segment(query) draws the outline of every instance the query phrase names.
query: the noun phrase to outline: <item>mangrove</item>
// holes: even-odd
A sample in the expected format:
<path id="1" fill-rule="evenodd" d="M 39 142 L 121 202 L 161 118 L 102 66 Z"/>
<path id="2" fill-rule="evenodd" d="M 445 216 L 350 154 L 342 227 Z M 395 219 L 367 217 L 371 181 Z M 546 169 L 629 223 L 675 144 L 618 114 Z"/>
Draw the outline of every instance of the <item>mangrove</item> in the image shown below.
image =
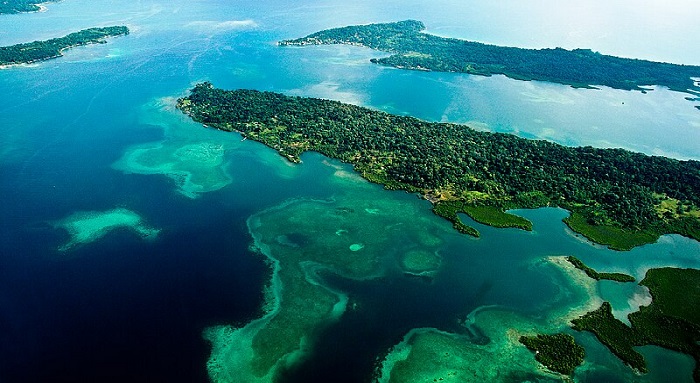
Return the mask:
<path id="1" fill-rule="evenodd" d="M 646 362 L 641 354 L 632 348 L 647 345 L 654 345 L 690 355 L 695 359 L 694 380 L 700 383 L 700 313 L 697 309 L 700 305 L 700 270 L 694 269 L 669 268 L 649 269 L 640 284 L 649 288 L 653 303 L 647 306 L 642 306 L 639 311 L 632 313 L 628 316 L 631 326 L 626 325 L 612 315 L 612 307 L 607 301 L 599 308 L 572 321 L 575 330 L 592 332 L 595 336 L 626 364 L 642 373 L 647 371 Z"/>

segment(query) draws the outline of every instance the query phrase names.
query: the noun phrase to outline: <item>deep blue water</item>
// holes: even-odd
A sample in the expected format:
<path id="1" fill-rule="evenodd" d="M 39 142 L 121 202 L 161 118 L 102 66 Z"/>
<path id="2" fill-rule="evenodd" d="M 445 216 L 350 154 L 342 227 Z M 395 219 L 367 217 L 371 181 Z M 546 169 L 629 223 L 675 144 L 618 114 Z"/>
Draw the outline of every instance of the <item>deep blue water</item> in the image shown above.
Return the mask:
<path id="1" fill-rule="evenodd" d="M 167 222 L 152 222 L 165 227 L 159 240 L 147 245 L 127 230 L 116 230 L 96 243 L 76 249 L 69 254 L 57 254 L 55 246 L 66 238 L 61 233 L 40 222 L 23 223 L 17 216 L 30 218 L 41 215 L 31 207 L 13 203 L 4 206 L 4 214 L 14 219 L 3 220 L 3 255 L 0 267 L 0 289 L 2 341 L 0 345 L 1 373 L 5 382 L 153 381 L 206 381 L 204 366 L 209 348 L 201 339 L 202 327 L 213 324 L 245 321 L 256 315 L 267 268 L 261 260 L 248 254 L 249 239 L 241 229 L 249 212 L 219 206 L 204 201 L 188 208 L 161 198 L 144 201 L 142 210 Z M 167 185 L 151 185 L 150 192 L 167 196 L 171 193 Z M 182 223 L 176 226 L 166 221 L 173 207 Z M 140 180 L 140 187 L 148 186 L 148 180 Z"/>
<path id="2" fill-rule="evenodd" d="M 431 120 L 474 121 L 479 127 L 572 144 L 596 144 L 675 154 L 681 158 L 700 157 L 697 110 L 678 93 L 661 91 L 644 95 L 607 89 L 594 93 L 546 84 L 448 74 L 403 72 L 367 64 L 378 52 L 345 47 L 279 49 L 272 42 L 343 24 L 421 17 L 434 32 L 504 44 L 536 46 L 599 47 L 603 51 L 698 64 L 700 59 L 683 47 L 658 49 L 669 33 L 663 23 L 647 26 L 661 37 L 649 36 L 647 45 L 625 45 L 631 38 L 612 21 L 576 31 L 535 11 L 526 18 L 520 5 L 493 14 L 493 5 L 386 2 L 301 2 L 292 8 L 286 2 L 142 1 L 116 5 L 110 1 L 64 0 L 40 14 L 0 15 L 0 46 L 52 37 L 95 25 L 127 24 L 133 33 L 102 44 L 70 50 L 65 57 L 34 66 L 0 69 L 0 382 L 205 382 L 210 347 L 202 338 L 202 329 L 217 324 L 243 325 L 258 315 L 269 270 L 261 255 L 248 249 L 252 240 L 245 224 L 250 215 L 293 198 L 327 198 L 354 191 L 350 186 L 328 182 L 334 169 L 316 155 L 305 156 L 303 165 L 290 166 L 263 145 L 243 141 L 236 135 L 202 129 L 171 111 L 148 107 L 164 97 L 178 97 L 197 81 L 208 80 L 223 88 L 241 87 L 336 99 Z M 526 299 L 534 290 L 543 302 L 568 282 L 526 269 L 526 261 L 550 255 L 575 254 L 594 267 L 615 268 L 641 276 L 646 268 L 667 265 L 700 266 L 698 242 L 666 236 L 661 243 L 622 254 L 597 248 L 568 234 L 560 221 L 565 212 L 546 209 L 521 213 L 536 222 L 535 234 L 481 227 L 480 241 L 450 236 L 442 252 L 447 267 L 430 283 L 396 273 L 372 282 L 357 282 L 329 275 L 326 282 L 349 295 L 361 307 L 325 329 L 309 361 L 287 372 L 289 381 L 356 381 L 370 377 L 376 360 L 412 328 L 426 326 L 460 332 L 457 320 L 483 304 L 499 304 L 529 316 L 537 314 Z M 232 184 L 192 199 L 182 196 L 173 180 L 162 175 L 128 174 L 112 167 L 133 145 L 162 142 L 166 145 L 225 143 L 224 166 Z M 57 250 L 70 236 L 51 224 L 79 211 L 105 211 L 119 207 L 138 213 L 147 224 L 162 230 L 154 241 L 145 241 L 127 229 L 116 229 L 98 240 L 63 252 Z M 592 353 L 591 362 L 607 368 L 585 374 L 623 380 L 631 375 L 600 346 Z M 681 379 L 689 369 L 684 359 L 653 349 L 660 361 L 679 361 Z M 698 35 L 685 30 L 694 24 L 683 18 L 674 31 L 681 42 Z M 675 12 L 645 15 L 659 21 Z M 484 13 L 499 17 L 483 25 Z M 630 108 L 618 115 L 620 99 Z M 611 38 L 594 37 L 604 28 Z M 540 31 L 545 22 L 552 30 Z"/>

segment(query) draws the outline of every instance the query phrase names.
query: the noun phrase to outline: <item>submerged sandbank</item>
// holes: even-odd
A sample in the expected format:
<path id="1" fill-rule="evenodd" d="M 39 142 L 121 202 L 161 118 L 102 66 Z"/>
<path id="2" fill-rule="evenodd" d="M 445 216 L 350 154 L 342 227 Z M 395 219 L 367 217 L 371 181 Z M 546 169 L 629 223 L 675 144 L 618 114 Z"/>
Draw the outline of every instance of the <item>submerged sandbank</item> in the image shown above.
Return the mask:
<path id="1" fill-rule="evenodd" d="M 348 297 L 328 286 L 323 276 L 330 273 L 357 280 L 365 280 L 381 277 L 390 268 L 403 272 L 401 258 L 412 251 L 431 255 L 429 267 L 422 263 L 418 267 L 437 271 L 440 264 L 437 251 L 442 243 L 439 232 L 449 230 L 431 215 L 420 214 L 421 203 L 407 204 L 373 185 L 365 183 L 358 185 L 362 192 L 346 194 L 331 200 L 294 199 L 251 216 L 248 220 L 248 228 L 254 240 L 254 247 L 269 260 L 272 273 L 266 295 L 265 311 L 261 317 L 239 328 L 221 326 L 206 330 L 204 335 L 212 344 L 212 353 L 208 363 L 209 377 L 214 382 L 271 382 L 288 367 L 304 359 L 313 347 L 318 331 L 330 322 L 337 320 L 346 310 Z M 408 221 L 404 219 L 406 215 L 417 218 Z M 422 231 L 424 235 L 412 235 Z"/>
<path id="2" fill-rule="evenodd" d="M 518 342 L 519 334 L 535 332 L 535 327 L 533 323 L 514 313 L 498 308 L 486 307 L 473 314 L 474 322 L 473 326 L 478 326 L 486 342 L 475 341 L 468 336 L 450 333 L 431 328 L 422 328 L 411 330 L 400 343 L 393 347 L 382 362 L 377 371 L 378 383 L 423 382 L 496 382 L 527 381 L 559 381 L 558 375 L 548 372 L 536 362 L 531 352 Z"/>
<path id="3" fill-rule="evenodd" d="M 458 334 L 427 328 L 413 329 L 396 345 L 389 351 L 377 371 L 378 381 L 382 383 L 396 383 L 422 381 L 489 382 L 532 381 L 561 381 L 562 376 L 548 370 L 536 360 L 531 352 L 519 342 L 520 336 L 569 331 L 569 321 L 598 306 L 601 300 L 597 293 L 595 282 L 561 256 L 552 256 L 533 261 L 531 267 L 558 270 L 565 275 L 565 282 L 560 282 L 552 276 L 553 282 L 559 286 L 559 293 L 546 306 L 536 311 L 547 312 L 546 316 L 533 318 L 518 313 L 506 307 L 489 305 L 478 307 L 468 314 L 462 324 L 465 330 Z M 502 362 L 508 360 L 507 365 Z"/>
<path id="4" fill-rule="evenodd" d="M 162 175 L 169 178 L 175 183 L 177 191 L 188 198 L 197 198 L 200 194 L 218 190 L 232 183 L 232 177 L 228 174 L 225 152 L 237 145 L 236 140 L 212 140 L 212 132 L 198 127 L 186 128 L 187 122 L 174 107 L 174 98 L 162 98 L 142 107 L 139 119 L 142 124 L 161 127 L 164 132 L 164 140 L 135 145 L 127 149 L 121 158 L 111 166 L 127 174 Z"/>
<path id="5" fill-rule="evenodd" d="M 118 208 L 106 211 L 83 211 L 74 213 L 67 217 L 59 221 L 52 223 L 55 228 L 66 230 L 71 237 L 69 241 L 58 248 L 59 251 L 66 251 L 71 249 L 76 246 L 90 243 L 98 240 L 114 230 L 124 228 L 131 230 L 144 239 L 151 239 L 157 236 L 160 230 L 146 225 L 140 215 L 130 210 L 123 208 Z"/>

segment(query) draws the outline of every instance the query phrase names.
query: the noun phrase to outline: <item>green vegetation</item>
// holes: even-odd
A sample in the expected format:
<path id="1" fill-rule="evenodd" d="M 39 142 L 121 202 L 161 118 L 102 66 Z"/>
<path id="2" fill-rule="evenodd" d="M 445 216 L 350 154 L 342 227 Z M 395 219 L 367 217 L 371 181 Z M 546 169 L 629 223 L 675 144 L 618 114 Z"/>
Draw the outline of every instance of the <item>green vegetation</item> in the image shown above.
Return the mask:
<path id="1" fill-rule="evenodd" d="M 600 273 L 585 265 L 582 261 L 577 258 L 573 256 L 568 256 L 566 259 L 578 269 L 583 271 L 591 278 L 598 280 L 610 280 L 620 282 L 634 282 L 635 278 L 629 275 L 620 273 Z"/>
<path id="2" fill-rule="evenodd" d="M 388 188 L 422 193 L 434 203 L 434 212 L 451 221 L 458 230 L 475 235 L 476 231 L 460 221 L 456 213 L 463 212 L 492 225 L 530 229 L 529 221 L 504 213 L 507 209 L 558 206 L 571 210 L 576 218 L 597 229 L 646 233 L 653 239 L 664 233 L 676 233 L 700 240 L 700 218 L 688 213 L 700 207 L 700 162 L 678 160 L 635 153 L 619 149 L 571 148 L 545 141 L 522 139 L 513 135 L 475 131 L 464 125 L 425 122 L 412 117 L 398 116 L 338 102 L 311 98 L 291 97 L 276 93 L 247 90 L 226 91 L 214 88 L 209 82 L 195 85 L 189 96 L 178 100 L 178 107 L 196 121 L 223 130 L 240 132 L 243 136 L 266 144 L 290 160 L 298 163 L 301 152 L 312 151 L 353 164 L 356 171 L 365 178 Z M 684 207 L 677 215 L 659 214 L 658 206 L 669 198 L 681 201 Z M 608 238 L 598 238 L 595 232 L 585 232 L 595 242 L 602 242 Z"/>
<path id="3" fill-rule="evenodd" d="M 655 242 L 659 237 L 658 233 L 653 230 L 626 230 L 620 227 L 608 225 L 598 225 L 592 224 L 590 219 L 583 214 L 574 211 L 570 216 L 564 219 L 564 222 L 574 231 L 581 234 L 588 239 L 600 244 L 606 245 L 611 249 L 621 251 L 626 251 L 638 246 Z"/>
<path id="4" fill-rule="evenodd" d="M 572 336 L 567 334 L 559 333 L 560 334 L 548 335 L 540 334 L 536 336 L 520 336 L 519 341 L 529 349 L 535 352 L 535 359 L 551 370 L 562 374 L 569 375 L 573 374 L 575 368 L 581 365 L 585 356 L 585 351 L 583 347 L 577 344 Z"/>
<path id="5" fill-rule="evenodd" d="M 598 339 L 602 343 L 608 347 L 614 354 L 631 367 L 641 372 L 647 372 L 646 363 L 643 356 L 632 348 L 641 345 L 636 331 L 615 318 L 612 313 L 612 308 L 609 302 L 604 302 L 601 307 L 576 319 L 572 320 L 574 330 L 592 332 Z"/>
<path id="6" fill-rule="evenodd" d="M 499 228 L 517 228 L 529 231 L 532 231 L 532 223 L 526 219 L 512 214 L 507 213 L 497 207 L 485 205 L 477 206 L 461 200 L 434 200 L 435 205 L 433 209 L 434 213 L 452 222 L 455 229 L 462 233 L 478 237 L 479 233 L 475 228 L 465 225 L 459 218 L 458 213 L 462 213 L 466 214 L 477 222 Z"/>
<path id="7" fill-rule="evenodd" d="M 574 87 L 589 87 L 601 85 L 618 89 L 641 90 L 644 85 L 661 85 L 677 91 L 700 90 L 690 77 L 700 77 L 700 67 L 622 58 L 605 55 L 586 49 L 566 50 L 561 48 L 549 49 L 527 49 L 489 45 L 476 42 L 441 37 L 421 32 L 426 28 L 421 21 L 407 20 L 392 23 L 351 26 L 320 31 L 299 39 L 280 41 L 280 45 L 348 44 L 364 46 L 391 53 L 389 57 L 370 60 L 375 63 L 399 68 L 464 73 L 489 76 L 495 74 L 502 74 L 514 79 L 546 81 L 570 85 Z"/>
<path id="8" fill-rule="evenodd" d="M 49 2 L 54 2 L 59 0 L 5 0 L 0 2 L 0 14 L 12 14 L 26 12 L 35 12 L 40 10 L 40 7 L 36 4 L 41 4 Z"/>
<path id="9" fill-rule="evenodd" d="M 690 269 L 663 268 L 649 270 L 641 284 L 648 287 L 653 300 L 649 306 L 642 306 L 639 311 L 629 315 L 630 328 L 612 316 L 610 304 L 606 302 L 598 309 L 572 321 L 576 330 L 593 332 L 601 342 L 623 361 L 632 367 L 642 372 L 646 371 L 646 364 L 643 357 L 632 348 L 636 346 L 655 345 L 691 355 L 697 361 L 693 375 L 696 382 L 700 382 L 700 314 L 697 309 L 700 305 L 700 270 Z"/>
<path id="10" fill-rule="evenodd" d="M 651 294 L 653 298 L 653 308 L 673 317 L 683 318 L 696 325 L 700 325 L 700 283 L 700 270 L 689 269 L 661 268 L 649 270 L 640 284 L 649 288 Z"/>
<path id="11" fill-rule="evenodd" d="M 80 46 L 97 43 L 105 43 L 105 38 L 113 36 L 126 35 L 130 32 L 126 26 L 111 26 L 113 27 L 95 28 L 91 28 L 72 33 L 64 37 L 41 41 L 37 41 L 9 46 L 4 47 L 0 47 L 0 65 L 10 65 L 31 63 L 56 58 L 62 56 L 62 51 L 72 47 Z"/>
<path id="12" fill-rule="evenodd" d="M 518 228 L 529 231 L 532 231 L 532 223 L 525 218 L 510 214 L 491 206 L 476 206 L 464 205 L 463 208 L 464 213 L 465 213 L 477 222 L 488 225 L 500 228 L 510 228 L 508 227 Z"/>
<path id="13" fill-rule="evenodd" d="M 435 203 L 433 207 L 433 212 L 437 215 L 446 219 L 452 223 L 454 228 L 460 233 L 470 235 L 478 238 L 481 234 L 474 228 L 463 223 L 457 214 L 463 211 L 459 210 L 463 205 L 461 201 L 445 201 Z"/>

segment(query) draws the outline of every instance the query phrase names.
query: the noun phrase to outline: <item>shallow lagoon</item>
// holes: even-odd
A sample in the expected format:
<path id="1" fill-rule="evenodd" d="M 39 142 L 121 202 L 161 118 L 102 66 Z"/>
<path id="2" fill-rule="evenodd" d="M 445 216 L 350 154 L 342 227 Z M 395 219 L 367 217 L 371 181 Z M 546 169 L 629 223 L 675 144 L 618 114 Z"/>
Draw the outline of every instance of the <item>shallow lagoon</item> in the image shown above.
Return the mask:
<path id="1" fill-rule="evenodd" d="M 70 50 L 64 58 L 32 66 L 0 70 L 0 88 L 6 96 L 0 113 L 0 195 L 3 199 L 0 268 L 0 327 L 7 342 L 0 344 L 3 377 L 13 381 L 207 381 L 207 363 L 211 364 L 213 329 L 247 329 L 270 309 L 270 273 L 264 253 L 249 248 L 260 237 L 272 252 L 301 251 L 306 243 L 285 225 L 250 226 L 251 217 L 284 219 L 317 212 L 296 228 L 320 246 L 337 246 L 338 254 L 360 257 L 374 253 L 381 262 L 361 269 L 377 271 L 369 281 L 364 274 L 301 268 L 317 285 L 302 281 L 310 291 L 328 291 L 333 310 L 321 309 L 299 363 L 283 370 L 287 381 L 370 379 L 380 359 L 415 327 L 465 335 L 467 348 L 483 349 L 487 337 L 502 341 L 505 327 L 524 321 L 523 328 L 558 329 L 566 313 L 585 302 L 591 292 L 545 260 L 552 255 L 575 255 L 599 271 L 623 271 L 640 278 L 648 268 L 663 266 L 700 267 L 698 242 L 675 236 L 662 237 L 659 243 L 621 254 L 600 248 L 570 233 L 560 221 L 567 213 L 558 209 L 516 211 L 534 222 L 534 232 L 479 227 L 483 238 L 476 240 L 453 233 L 449 224 L 430 214 L 428 203 L 406 193 L 388 192 L 362 181 L 348 167 L 312 154 L 303 155 L 303 165 L 291 165 L 271 150 L 231 134 L 201 128 L 167 106 L 163 98 L 179 96 L 196 81 L 209 80 L 225 88 L 244 87 L 335 99 L 428 119 L 470 123 L 476 127 L 565 143 L 627 147 L 653 154 L 668 153 L 681 158 L 698 158 L 699 113 L 682 94 L 658 89 L 645 94 L 612 90 L 577 90 L 557 85 L 450 74 L 407 72 L 367 64 L 380 53 L 351 47 L 277 48 L 272 42 L 339 25 L 413 17 L 424 19 L 431 32 L 497 43 L 528 46 L 590 47 L 608 53 L 700 63 L 685 43 L 672 53 L 662 10 L 636 16 L 645 21 L 646 45 L 625 44 L 634 38 L 611 18 L 590 29 L 535 15 L 517 24 L 519 5 L 504 10 L 490 4 L 409 4 L 404 2 L 302 3 L 289 11 L 287 3 L 252 3 L 231 7 L 228 2 L 141 1 L 114 6 L 113 2 L 66 0 L 39 14 L 0 17 L 0 45 L 53 36 L 94 25 L 128 24 L 133 34 L 104 44 Z M 644 349 L 653 371 L 640 379 L 586 334 L 574 334 L 590 352 L 575 380 L 659 380 L 675 374 L 675 381 L 690 381 L 688 357 L 657 348 Z M 107 212 L 122 206 L 161 231 L 149 242 L 122 228 L 56 256 L 66 233 L 48 224 L 82 211 Z M 385 220 L 412 228 L 377 240 L 342 237 L 351 231 L 316 219 L 344 204 L 357 205 L 355 226 Z M 439 268 L 428 275 L 410 275 L 400 250 L 423 240 L 421 252 L 440 256 Z M 592 291 L 624 306 L 635 292 L 626 287 L 600 285 Z M 693 40 L 691 19 L 673 18 L 680 41 Z M 537 367 L 524 349 L 516 349 L 525 370 Z M 134 158 L 140 172 L 113 165 L 127 158 Z M 479 322 L 490 315 L 522 319 Z M 396 207 L 383 219 L 376 205 Z M 321 228 L 328 228 L 327 237 L 316 237 Z M 594 1 L 588 10 L 603 9 Z"/>

